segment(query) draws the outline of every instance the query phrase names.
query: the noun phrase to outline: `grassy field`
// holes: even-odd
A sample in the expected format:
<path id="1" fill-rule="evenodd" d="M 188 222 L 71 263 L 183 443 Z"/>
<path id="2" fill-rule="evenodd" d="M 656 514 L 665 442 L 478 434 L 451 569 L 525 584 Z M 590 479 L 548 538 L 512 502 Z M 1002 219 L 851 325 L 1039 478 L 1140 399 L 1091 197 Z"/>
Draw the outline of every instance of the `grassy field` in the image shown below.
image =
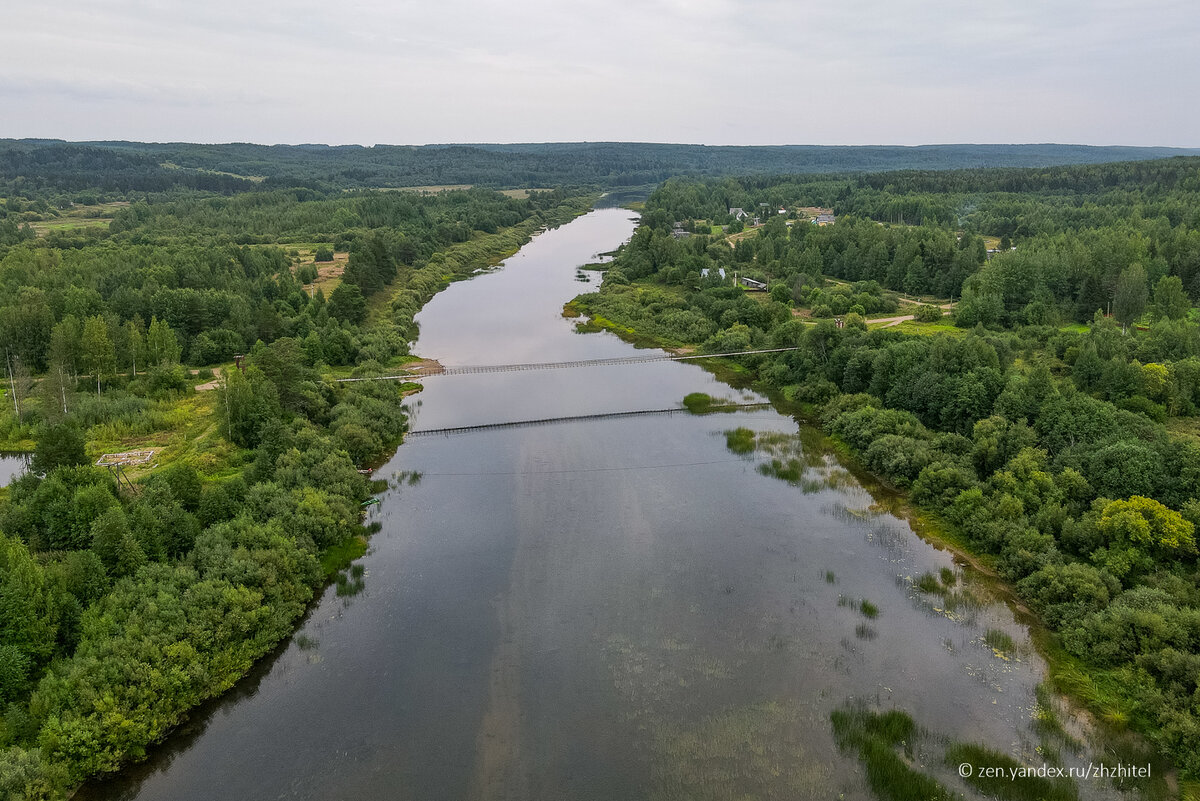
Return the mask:
<path id="1" fill-rule="evenodd" d="M 262 183 L 266 178 L 266 176 L 247 175 L 202 168 L 193 168 L 195 172 L 213 175 L 218 175 L 231 177 L 250 181 L 256 183 Z M 172 162 L 164 162 L 159 165 L 166 169 L 185 169 L 178 165 Z"/>
<path id="2" fill-rule="evenodd" d="M 516 199 L 527 199 L 532 193 L 537 192 L 553 191 L 552 189 L 544 188 L 519 188 L 517 189 L 510 189 L 500 190 L 500 193 L 508 197 Z"/>
<path id="3" fill-rule="evenodd" d="M 1166 420 L 1166 425 L 1169 431 L 1174 435 L 1190 437 L 1200 440 L 1200 418 L 1194 417 L 1171 417 Z"/>
<path id="4" fill-rule="evenodd" d="M 127 201 L 90 205 L 76 205 L 69 209 L 61 212 L 54 218 L 30 222 L 31 226 L 38 235 L 43 236 L 54 231 L 68 231 L 93 227 L 107 227 L 112 218 L 118 210 L 129 205 Z"/>
<path id="5" fill-rule="evenodd" d="M 316 267 L 318 272 L 318 279 L 311 284 L 306 285 L 306 289 L 313 293 L 320 289 L 328 299 L 330 294 L 341 282 L 341 278 L 348 263 L 349 252 L 334 252 L 332 262 L 314 262 L 315 251 L 320 247 L 328 248 L 328 245 L 304 244 L 293 246 L 299 255 L 293 265 L 293 273 L 301 266 L 312 265 Z"/>
<path id="6" fill-rule="evenodd" d="M 892 327 L 897 331 L 908 334 L 928 335 L 943 334 L 954 336 L 964 336 L 968 331 L 957 327 L 945 317 L 944 320 L 936 323 L 924 323 L 913 320 L 905 321 Z"/>
<path id="7" fill-rule="evenodd" d="M 728 235 L 725 240 L 731 247 L 735 246 L 737 242 L 746 239 L 751 238 L 757 235 L 759 228 L 747 228 L 740 232 Z"/>

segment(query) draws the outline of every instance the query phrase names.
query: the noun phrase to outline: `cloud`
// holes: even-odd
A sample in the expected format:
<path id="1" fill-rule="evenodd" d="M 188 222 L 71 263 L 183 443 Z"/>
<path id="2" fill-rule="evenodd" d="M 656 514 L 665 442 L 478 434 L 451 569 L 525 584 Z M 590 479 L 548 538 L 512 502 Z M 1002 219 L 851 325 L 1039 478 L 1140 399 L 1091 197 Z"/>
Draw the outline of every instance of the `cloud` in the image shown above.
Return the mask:
<path id="1" fill-rule="evenodd" d="M 847 0 L 837 3 L 784 0 L 579 0 L 441 0 L 437 2 L 211 0 L 200 5 L 153 0 L 61 0 L 53 5 L 17 4 L 0 30 L 0 93 L 7 111 L 0 135 L 276 141 L 397 142 L 595 140 L 602 139 L 755 143 L 905 143 L 961 141 L 1060 141 L 1195 145 L 1200 112 L 1179 98 L 1200 68 L 1200 18 L 1185 1 L 1015 0 L 1002 4 L 966 4 L 949 0 Z"/>

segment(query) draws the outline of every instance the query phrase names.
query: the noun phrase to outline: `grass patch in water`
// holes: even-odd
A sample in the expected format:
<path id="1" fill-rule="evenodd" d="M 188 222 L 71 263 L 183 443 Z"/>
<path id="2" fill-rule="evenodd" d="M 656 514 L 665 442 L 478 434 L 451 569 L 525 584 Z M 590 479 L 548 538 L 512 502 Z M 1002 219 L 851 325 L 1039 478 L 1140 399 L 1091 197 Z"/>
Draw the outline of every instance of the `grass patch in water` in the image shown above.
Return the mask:
<path id="1" fill-rule="evenodd" d="M 758 472 L 763 475 L 776 478 L 794 484 L 799 483 L 804 474 L 805 465 L 798 460 L 792 459 L 785 461 L 778 459 L 773 459 L 768 463 L 764 463 L 758 466 Z M 806 486 L 806 491 L 817 491 L 822 488 L 819 484 L 815 484 L 810 488 Z"/>
<path id="2" fill-rule="evenodd" d="M 831 584 L 835 584 L 837 581 L 836 574 L 831 570 L 825 570 L 825 579 L 826 583 Z"/>
<path id="3" fill-rule="evenodd" d="M 866 771 L 867 781 L 875 795 L 884 801 L 952 801 L 955 797 L 933 778 L 912 768 L 908 760 L 913 757 L 913 744 L 917 729 L 913 719 L 903 711 L 895 710 L 879 713 L 853 707 L 834 711 L 831 716 L 835 740 L 841 750 L 856 752 Z"/>
<path id="4" fill-rule="evenodd" d="M 1011 636 L 1001 630 L 989 628 L 985 633 L 984 638 L 985 643 L 995 650 L 1004 653 L 1009 653 L 1014 649 L 1015 644 Z"/>
<path id="5" fill-rule="evenodd" d="M 919 577 L 914 583 L 918 590 L 924 593 L 940 593 L 943 588 L 941 584 L 935 576 L 931 572 L 926 572 Z"/>
<path id="6" fill-rule="evenodd" d="M 964 778 L 965 782 L 989 797 L 1006 801 L 1078 801 L 1078 790 L 1074 783 L 1066 779 L 1053 780 L 1045 777 L 1013 775 L 1026 767 L 1008 755 L 975 744 L 953 743 L 946 748 L 945 765 L 956 768 L 966 763 L 974 768 L 973 775 Z M 981 775 L 981 768 L 1000 768 L 1004 775 L 994 777 Z"/>
<path id="7" fill-rule="evenodd" d="M 859 612 L 869 619 L 873 619 L 877 618 L 879 614 L 879 610 L 877 606 L 871 602 L 865 599 L 862 599 L 858 606 Z"/>
<path id="8" fill-rule="evenodd" d="M 367 542 L 362 536 L 351 536 L 342 542 L 332 546 L 323 551 L 320 557 L 320 562 L 323 574 L 328 578 L 332 578 L 339 572 L 350 566 L 353 561 L 363 556 L 367 549 Z"/>
<path id="9" fill-rule="evenodd" d="M 948 567 L 942 567 L 940 573 L 941 583 L 948 588 L 952 588 L 956 583 L 956 578 L 952 569 Z"/>
<path id="10" fill-rule="evenodd" d="M 755 431 L 742 427 L 733 430 L 729 430 L 725 432 L 726 441 L 727 447 L 731 452 L 742 455 L 753 453 L 756 445 L 756 436 Z"/>
<path id="11" fill-rule="evenodd" d="M 337 597 L 351 597 L 360 594 L 365 588 L 365 582 L 362 577 L 362 572 L 358 571 L 356 575 L 345 572 L 338 573 L 335 580 Z"/>
<path id="12" fill-rule="evenodd" d="M 714 397 L 702 392 L 694 392 L 684 397 L 683 402 L 684 407 L 692 414 L 701 415 L 717 412 L 725 412 L 736 411 L 736 406 L 728 399 Z"/>

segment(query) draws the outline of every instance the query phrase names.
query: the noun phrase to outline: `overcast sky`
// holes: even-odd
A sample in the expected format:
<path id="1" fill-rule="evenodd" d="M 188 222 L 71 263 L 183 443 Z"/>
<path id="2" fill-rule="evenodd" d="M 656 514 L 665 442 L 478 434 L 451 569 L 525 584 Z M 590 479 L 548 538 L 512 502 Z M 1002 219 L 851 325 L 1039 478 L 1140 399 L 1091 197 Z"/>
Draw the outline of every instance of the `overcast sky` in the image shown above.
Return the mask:
<path id="1" fill-rule="evenodd" d="M 734 144 L 908 144 L 965 142 L 1028 142 L 1200 146 L 1200 14 L 1194 0 L 1007 0 L 1003 2 L 876 0 L 504 0 L 293 0 L 287 3 L 262 0 L 65 0 L 26 2 L 6 2 L 0 41 L 0 137 L 278 143 L 393 143 L 621 140 Z"/>

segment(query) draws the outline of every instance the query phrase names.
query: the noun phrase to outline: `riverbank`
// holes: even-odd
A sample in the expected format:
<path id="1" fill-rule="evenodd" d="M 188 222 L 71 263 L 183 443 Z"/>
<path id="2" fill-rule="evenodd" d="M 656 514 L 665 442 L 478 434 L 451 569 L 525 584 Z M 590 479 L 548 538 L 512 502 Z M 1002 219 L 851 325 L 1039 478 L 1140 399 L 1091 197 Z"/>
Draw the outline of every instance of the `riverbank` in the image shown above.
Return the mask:
<path id="1" fill-rule="evenodd" d="M 571 369 L 447 375 L 430 381 L 409 407 L 413 432 L 471 428 L 451 435 L 411 437 L 376 474 L 390 485 L 367 515 L 379 531 L 343 586 L 325 591 L 294 636 L 240 693 L 215 701 L 141 766 L 97 788 L 90 800 L 157 801 L 204 795 L 216 774 L 229 797 L 274 797 L 285 787 L 298 798 L 385 797 L 398 786 L 427 801 L 491 798 L 578 799 L 746 795 L 761 798 L 866 797 L 861 761 L 840 752 L 830 716 L 847 705 L 904 709 L 929 733 L 913 754 L 947 787 L 975 797 L 943 763 L 943 742 L 980 743 L 1036 766 L 1045 747 L 1064 765 L 1086 765 L 1095 752 L 1089 744 L 1060 749 L 1029 719 L 1045 669 L 1009 608 L 985 592 L 975 574 L 917 536 L 842 468 L 817 429 L 801 427 L 749 390 L 734 391 L 694 363 L 629 359 L 639 351 L 609 333 L 579 335 L 562 305 L 599 278 L 571 270 L 626 240 L 635 228 L 629 213 L 603 209 L 537 238 L 502 267 L 437 294 L 416 317 L 422 336 L 413 348 L 447 365 L 551 362 L 604 365 Z M 1121 801 L 1111 787 L 1091 785 L 1088 800 Z M 700 414 L 644 414 L 677 406 L 686 397 Z M 733 384 L 744 385 L 750 374 L 717 367 Z"/>
<path id="2" fill-rule="evenodd" d="M 1114 754 L 1123 761 L 1155 762 L 1154 781 L 1147 797 L 1177 797 L 1190 801 L 1200 797 L 1200 785 L 1180 781 L 1178 773 L 1139 736 L 1149 733 L 1149 722 L 1136 714 L 1138 700 L 1130 695 L 1128 677 L 1115 670 L 1098 670 L 1065 650 L 1060 635 L 1048 626 L 1033 610 L 1014 584 L 1001 575 L 1000 557 L 976 549 L 963 529 L 931 507 L 918 505 L 907 490 L 868 468 L 865 454 L 821 424 L 822 404 L 795 400 L 794 389 L 765 380 L 761 370 L 772 365 L 765 360 L 752 368 L 725 358 L 701 361 L 703 367 L 734 387 L 751 387 L 771 397 L 777 408 L 824 432 L 824 446 L 836 454 L 840 463 L 879 500 L 881 509 L 902 519 L 925 541 L 954 554 L 956 562 L 970 567 L 1027 628 L 1031 641 L 1047 667 L 1047 684 L 1069 702 L 1070 710 L 1087 721 L 1083 728 L 1097 729 Z M 587 296 L 579 296 L 564 306 L 564 317 L 581 320 L 575 324 L 582 331 L 606 330 L 639 347 L 656 347 L 672 351 L 684 348 L 700 348 L 702 343 L 657 337 L 640 329 L 636 320 L 626 320 L 612 313 L 612 305 L 606 308 L 608 316 L 591 315 Z M 625 293 L 658 292 L 663 288 L 650 284 L 641 287 L 636 283 L 621 288 Z M 1065 728 L 1080 728 L 1068 721 Z M 1052 713 L 1056 726 L 1064 726 Z"/>
<path id="3" fill-rule="evenodd" d="M 245 374 L 231 363 L 218 367 L 229 385 L 211 393 L 195 391 L 207 379 L 172 365 L 157 372 L 175 382 L 148 400 L 134 393 L 120 375 L 111 379 L 102 396 L 83 395 L 79 405 L 101 421 L 75 426 L 79 449 L 67 464 L 84 464 L 69 480 L 99 482 L 124 551 L 100 565 L 102 594 L 86 596 L 81 612 L 88 630 L 77 648 L 25 682 L 5 680 L 30 702 L 10 705 L 0 720 L 0 796 L 58 799 L 70 795 L 84 779 L 108 774 L 144 758 L 198 706 L 235 687 L 266 654 L 275 653 L 331 583 L 351 595 L 361 584 L 361 569 L 350 564 L 365 553 L 372 528 L 363 526 L 362 510 L 388 482 L 367 480 L 357 468 L 387 460 L 398 444 L 406 422 L 399 403 L 417 385 L 333 383 L 346 369 L 313 367 L 322 360 L 297 354 L 298 339 L 282 338 L 252 352 Z M 403 268 L 373 300 L 372 315 L 356 337 L 391 358 L 355 368 L 368 374 L 405 362 L 413 315 L 443 288 L 497 264 L 543 230 L 569 221 L 590 209 L 591 197 L 574 197 L 493 234 L 481 233 L 435 252 L 423 269 Z M 121 494 L 102 472 L 87 468 L 101 453 L 148 450 L 155 456 L 122 477 L 141 489 Z M 47 534 L 6 529 L 18 559 L 59 543 Z M 40 482 L 11 495 L 3 511 L 9 520 L 25 521 L 11 506 L 37 503 Z M 160 518 L 170 521 L 160 535 L 129 527 Z M 65 545 L 90 557 L 92 537 Z M 130 419 L 113 422 L 95 409 L 122 413 Z M 153 610 L 164 592 L 171 598 L 170 609 Z M 31 394 L 33 418 L 39 419 L 41 396 Z M 313 414 L 306 397 L 328 410 Z M 64 479 L 53 477 L 42 482 L 57 487 Z"/>

